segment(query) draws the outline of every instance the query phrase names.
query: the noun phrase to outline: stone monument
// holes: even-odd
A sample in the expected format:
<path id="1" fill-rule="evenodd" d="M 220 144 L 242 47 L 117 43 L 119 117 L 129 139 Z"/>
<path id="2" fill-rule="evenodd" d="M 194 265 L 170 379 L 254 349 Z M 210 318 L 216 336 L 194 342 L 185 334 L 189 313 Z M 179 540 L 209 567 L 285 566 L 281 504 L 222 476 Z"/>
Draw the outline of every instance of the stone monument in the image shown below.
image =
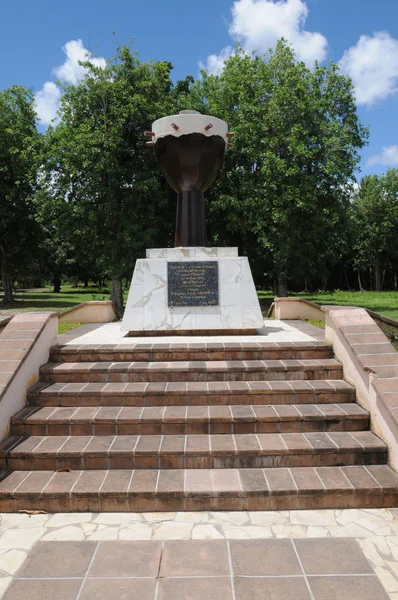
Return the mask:
<path id="1" fill-rule="evenodd" d="M 253 334 L 264 325 L 260 307 L 247 257 L 238 257 L 238 248 L 207 247 L 204 194 L 218 174 L 228 147 L 229 134 L 227 123 L 217 118 L 192 111 L 182 111 L 178 114 L 159 119 L 153 123 L 151 132 L 145 133 L 153 139 L 147 145 L 153 146 L 159 166 L 169 184 L 177 193 L 177 212 L 174 248 L 146 250 L 146 259 L 137 259 L 121 328 L 131 335 L 224 334 Z"/>

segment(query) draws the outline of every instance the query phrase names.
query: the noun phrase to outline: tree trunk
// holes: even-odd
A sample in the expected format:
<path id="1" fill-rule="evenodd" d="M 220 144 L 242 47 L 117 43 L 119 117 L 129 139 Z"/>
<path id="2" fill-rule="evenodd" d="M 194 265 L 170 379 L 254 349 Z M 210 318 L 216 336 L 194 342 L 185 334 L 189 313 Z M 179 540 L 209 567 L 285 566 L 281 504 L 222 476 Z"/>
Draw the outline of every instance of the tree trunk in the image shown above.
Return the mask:
<path id="1" fill-rule="evenodd" d="M 2 283 L 4 291 L 3 302 L 6 303 L 11 303 L 14 299 L 13 294 L 12 279 L 8 272 L 8 266 L 6 253 L 4 247 L 0 244 L 1 258 L 1 265 Z"/>
<path id="2" fill-rule="evenodd" d="M 61 291 L 61 275 L 59 271 L 57 271 L 53 273 L 53 293 L 60 293 Z"/>
<path id="3" fill-rule="evenodd" d="M 381 272 L 379 263 L 378 260 L 375 264 L 374 268 L 375 286 L 375 290 L 377 291 L 381 291 Z"/>
<path id="4" fill-rule="evenodd" d="M 359 269 L 357 272 L 357 276 L 358 280 L 359 289 L 361 292 L 365 291 L 363 287 L 363 286 L 362 282 L 361 277 Z"/>
<path id="5" fill-rule="evenodd" d="M 113 303 L 116 312 L 119 317 L 122 317 L 124 312 L 123 296 L 122 287 L 122 279 L 117 277 L 113 277 L 111 281 L 111 300 Z"/>
<path id="6" fill-rule="evenodd" d="M 398 283 L 397 274 L 395 270 L 394 273 L 394 289 L 397 289 L 398 285 Z"/>
<path id="7" fill-rule="evenodd" d="M 386 266 L 383 270 L 382 274 L 381 283 L 381 288 L 379 289 L 383 290 L 384 286 L 386 271 Z"/>
<path id="8" fill-rule="evenodd" d="M 286 276 L 278 274 L 277 287 L 277 293 L 278 297 L 287 297 L 288 295 L 287 284 L 287 280 Z"/>
<path id="9" fill-rule="evenodd" d="M 84 287 L 87 288 L 88 288 L 89 284 L 89 280 L 88 279 L 84 279 Z"/>
<path id="10" fill-rule="evenodd" d="M 350 285 L 346 268 L 344 267 L 343 269 L 345 281 L 347 290 L 350 291 Z"/>

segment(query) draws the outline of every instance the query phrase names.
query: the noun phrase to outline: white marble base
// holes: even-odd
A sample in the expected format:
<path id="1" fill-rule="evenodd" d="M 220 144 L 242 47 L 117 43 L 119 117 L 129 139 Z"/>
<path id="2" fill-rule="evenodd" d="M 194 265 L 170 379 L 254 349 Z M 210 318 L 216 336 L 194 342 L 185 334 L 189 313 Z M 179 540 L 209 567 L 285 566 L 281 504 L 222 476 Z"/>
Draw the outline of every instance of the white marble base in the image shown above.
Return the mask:
<path id="1" fill-rule="evenodd" d="M 214 258 L 238 258 L 238 248 L 234 247 L 176 247 L 178 248 L 155 249 L 146 249 L 146 259 L 156 259 L 165 258 L 168 260 L 182 260 L 187 259 L 191 260 L 194 259 L 201 260 L 209 259 L 214 260 Z"/>
<path id="2" fill-rule="evenodd" d="M 200 330 L 259 329 L 263 327 L 263 318 L 247 257 L 238 257 L 237 248 L 195 248 L 147 249 L 147 259 L 137 259 L 121 328 L 122 331 L 153 331 Z M 219 306 L 169 307 L 167 289 L 167 261 L 217 261 L 219 272 Z"/>

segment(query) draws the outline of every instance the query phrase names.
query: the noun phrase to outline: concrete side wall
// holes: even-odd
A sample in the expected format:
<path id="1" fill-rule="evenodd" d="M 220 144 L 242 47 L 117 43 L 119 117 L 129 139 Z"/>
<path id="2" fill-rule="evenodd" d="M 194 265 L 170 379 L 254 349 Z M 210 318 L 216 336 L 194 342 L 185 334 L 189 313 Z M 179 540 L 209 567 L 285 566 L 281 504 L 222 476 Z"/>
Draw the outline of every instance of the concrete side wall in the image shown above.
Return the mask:
<path id="1" fill-rule="evenodd" d="M 87 303 L 80 304 L 65 311 L 58 313 L 58 319 L 59 323 L 105 323 L 114 321 L 116 317 L 116 313 L 112 302 L 108 301 L 98 302 L 96 301 L 86 302 Z"/>
<path id="2" fill-rule="evenodd" d="M 0 372 L 0 379 L 2 383 L 0 387 L 0 440 L 8 434 L 11 417 L 24 407 L 26 403 L 26 391 L 38 381 L 40 366 L 48 362 L 50 349 L 57 342 L 57 319 L 48 314 L 32 313 L 24 313 L 14 317 L 4 330 L 0 338 L 0 355 L 3 362 L 2 372 Z"/>
<path id="3" fill-rule="evenodd" d="M 10 321 L 11 321 L 12 317 L 12 316 L 8 317 L 0 317 L 0 336 L 1 334 L 1 333 L 5 328 Z"/>
<path id="4" fill-rule="evenodd" d="M 327 309 L 325 333 L 326 341 L 332 344 L 335 356 L 343 364 L 344 378 L 356 388 L 358 401 L 371 414 L 371 427 L 373 432 L 386 442 L 389 448 L 389 462 L 392 468 L 398 471 L 398 353 L 364 308 L 344 309 Z"/>
<path id="5" fill-rule="evenodd" d="M 297 319 L 304 320 L 325 321 L 325 314 L 322 308 L 316 304 L 300 298 L 275 298 L 273 309 L 273 315 L 276 319 L 287 320 L 295 320 Z"/>

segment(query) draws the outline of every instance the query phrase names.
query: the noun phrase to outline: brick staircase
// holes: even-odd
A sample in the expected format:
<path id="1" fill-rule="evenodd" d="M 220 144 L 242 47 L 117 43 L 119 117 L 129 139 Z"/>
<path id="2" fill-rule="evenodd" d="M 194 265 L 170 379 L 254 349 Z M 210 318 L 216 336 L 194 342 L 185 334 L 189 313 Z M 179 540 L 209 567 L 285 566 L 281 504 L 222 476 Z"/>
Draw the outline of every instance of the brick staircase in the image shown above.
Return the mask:
<path id="1" fill-rule="evenodd" d="M 0 484 L 0 510 L 95 511 L 212 510 L 377 507 L 395 506 L 398 499 L 398 476 L 387 465 L 387 446 L 369 430 L 369 414 L 356 403 L 355 390 L 343 380 L 342 367 L 333 357 L 331 348 L 323 342 L 287 343 L 132 343 L 127 346 L 56 346 L 52 351 L 49 364 L 42 366 L 39 383 L 29 390 L 26 407 L 12 418 L 10 436 L 1 444 L 0 457 L 3 479 Z"/>

